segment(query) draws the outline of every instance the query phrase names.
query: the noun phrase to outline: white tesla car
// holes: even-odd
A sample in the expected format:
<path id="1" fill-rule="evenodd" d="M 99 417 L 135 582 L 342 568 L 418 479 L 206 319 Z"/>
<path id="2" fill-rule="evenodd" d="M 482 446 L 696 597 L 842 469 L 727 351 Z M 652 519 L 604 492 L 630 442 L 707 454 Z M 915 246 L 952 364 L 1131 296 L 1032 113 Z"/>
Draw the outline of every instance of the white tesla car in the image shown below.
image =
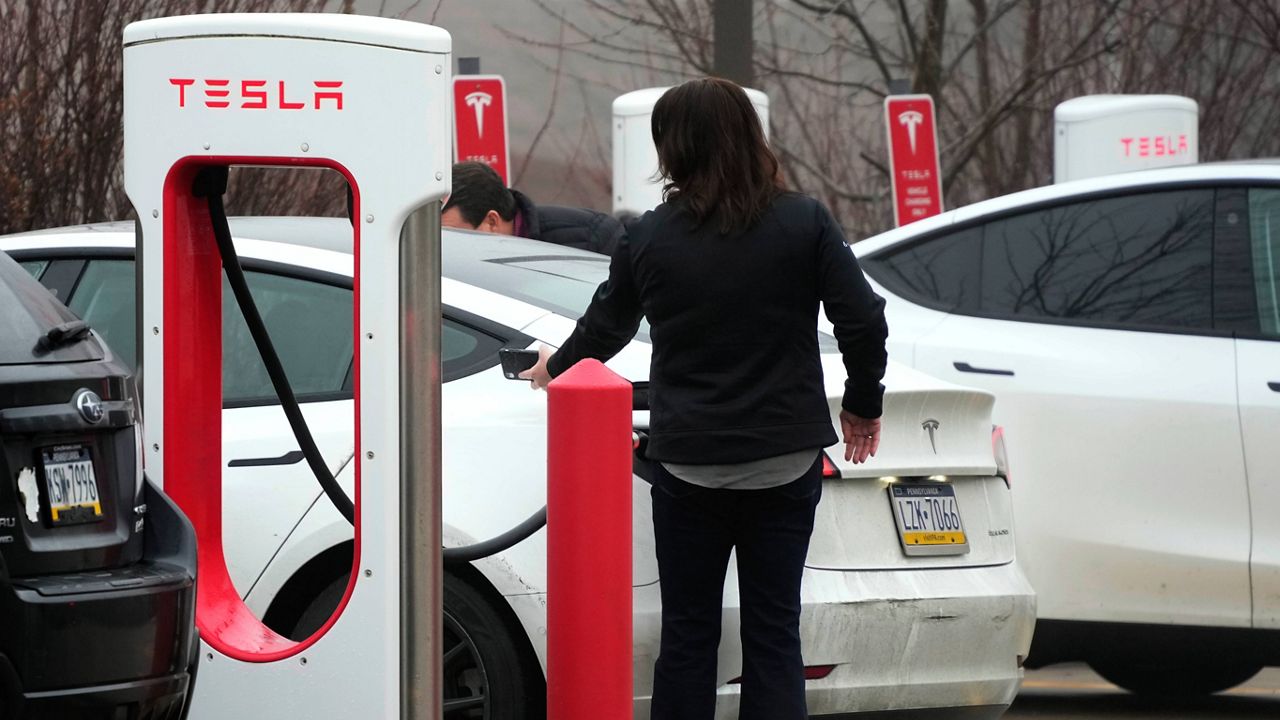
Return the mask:
<path id="1" fill-rule="evenodd" d="M 803 583 L 803 631 L 810 711 L 815 715 L 933 709 L 945 717 L 963 707 L 975 717 L 997 717 L 1014 698 L 1034 624 L 1034 595 L 1015 559 L 1011 492 L 1000 438 L 991 425 L 992 395 L 941 382 L 899 364 L 890 364 L 880 456 L 861 466 L 845 464 L 837 447 L 830 463 Z M 447 231 L 444 237 L 444 511 L 446 545 L 484 541 L 512 527 L 545 504 L 545 395 L 503 378 L 495 352 L 502 346 L 529 347 L 565 339 L 607 270 L 606 257 L 518 238 Z M 225 549 L 232 578 L 250 608 L 281 634 L 305 638 L 333 611 L 351 569 L 352 529 L 329 504 L 304 463 L 230 293 L 224 293 Z M 249 282 L 321 450 L 350 493 L 352 438 L 351 368 L 352 358 L 350 227 L 344 219 L 233 219 L 232 226 Z M 445 718 L 533 718 L 541 716 L 545 653 L 545 531 L 498 555 L 447 571 L 445 590 L 446 646 Z M 7 236 L 0 244 L 127 357 L 134 348 L 133 225 L 118 223 Z M 634 476 L 635 716 L 646 717 L 660 618 L 648 484 Z M 731 572 L 726 591 L 718 717 L 736 717 L 739 665 L 736 583 Z M 644 380 L 650 353 L 643 334 L 609 365 L 626 378 Z M 832 408 L 838 410 L 844 376 L 838 354 L 826 356 Z"/>
<path id="2" fill-rule="evenodd" d="M 1141 693 L 1207 693 L 1241 683 L 1265 665 L 1280 664 L 1280 272 L 1280 164 L 1224 163 L 1123 174 L 1040 188 L 967 206 L 860 242 L 854 250 L 888 306 L 891 355 L 935 377 L 984 388 L 996 394 L 995 421 L 1008 428 L 1019 532 L 1019 556 L 1038 594 L 1039 618 L 1029 666 L 1081 659 L 1121 686 Z"/>

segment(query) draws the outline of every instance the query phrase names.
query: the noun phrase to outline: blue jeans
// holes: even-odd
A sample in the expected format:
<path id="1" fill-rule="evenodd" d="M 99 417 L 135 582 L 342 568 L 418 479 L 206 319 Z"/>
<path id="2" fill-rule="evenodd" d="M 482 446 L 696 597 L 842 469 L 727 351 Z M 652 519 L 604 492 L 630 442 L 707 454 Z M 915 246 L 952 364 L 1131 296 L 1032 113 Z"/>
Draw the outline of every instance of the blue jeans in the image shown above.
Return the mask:
<path id="1" fill-rule="evenodd" d="M 721 626 L 723 587 L 730 551 L 737 548 L 743 659 L 740 720 L 805 720 L 806 716 L 804 668 L 799 632 L 801 576 L 821 492 L 821 459 L 807 473 L 787 485 L 760 490 L 711 489 L 683 482 L 653 462 L 653 516 L 662 601 L 661 651 L 655 666 L 651 720 L 710 720 L 715 711 L 717 655 Z"/>

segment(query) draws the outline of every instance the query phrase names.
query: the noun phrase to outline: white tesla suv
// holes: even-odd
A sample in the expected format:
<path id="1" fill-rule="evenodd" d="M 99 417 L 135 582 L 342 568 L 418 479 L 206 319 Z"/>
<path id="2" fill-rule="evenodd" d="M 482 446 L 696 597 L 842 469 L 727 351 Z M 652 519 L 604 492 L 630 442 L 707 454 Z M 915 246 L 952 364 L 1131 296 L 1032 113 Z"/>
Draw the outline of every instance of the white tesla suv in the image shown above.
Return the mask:
<path id="1" fill-rule="evenodd" d="M 998 717 L 1015 695 L 1034 623 L 1034 596 L 1015 559 L 1011 491 L 990 417 L 992 395 L 935 380 L 902 365 L 890 364 L 880 457 L 854 467 L 833 450 L 803 583 L 803 630 L 810 711 L 817 716 L 892 710 L 950 716 L 960 707 L 978 717 Z M 500 346 L 529 347 L 566 338 L 607 270 L 607 257 L 523 239 L 446 231 L 443 244 L 444 514 L 446 545 L 466 544 L 496 536 L 545 504 L 545 395 L 504 379 L 495 353 Z M 231 577 L 250 608 L 281 634 L 301 638 L 314 632 L 335 608 L 352 568 L 352 530 L 321 493 L 300 454 L 230 293 L 224 293 L 224 540 Z M 352 419 L 351 230 L 345 219 L 233 219 L 231 225 L 251 287 L 321 451 L 349 493 L 351 487 Z M 545 531 L 496 556 L 448 569 L 445 582 L 445 718 L 538 718 L 543 712 L 545 645 Z M 8 236 L 0 243 L 128 358 L 134 346 L 133 225 L 119 223 Z M 659 635 L 659 596 L 647 483 L 634 476 L 634 599 L 636 717 L 645 718 Z M 718 717 L 736 717 L 739 667 L 736 584 L 731 570 L 726 592 Z M 650 348 L 643 335 L 608 365 L 630 380 L 647 379 Z M 844 372 L 836 353 L 826 356 L 833 412 L 839 408 Z M 945 509 L 946 527 L 921 522 L 924 501 Z"/>
<path id="2" fill-rule="evenodd" d="M 891 356 L 942 379 L 981 387 L 996 394 L 995 421 L 1008 428 L 1020 558 L 1038 594 L 1039 621 L 1028 665 L 1085 659 L 1107 678 L 1135 692 L 1207 693 L 1241 683 L 1264 666 L 1280 662 L 1280 359 L 1280 164 L 1236 163 L 1174 168 L 1105 177 L 1040 188 L 967 206 L 860 242 L 854 250 L 888 306 Z"/>

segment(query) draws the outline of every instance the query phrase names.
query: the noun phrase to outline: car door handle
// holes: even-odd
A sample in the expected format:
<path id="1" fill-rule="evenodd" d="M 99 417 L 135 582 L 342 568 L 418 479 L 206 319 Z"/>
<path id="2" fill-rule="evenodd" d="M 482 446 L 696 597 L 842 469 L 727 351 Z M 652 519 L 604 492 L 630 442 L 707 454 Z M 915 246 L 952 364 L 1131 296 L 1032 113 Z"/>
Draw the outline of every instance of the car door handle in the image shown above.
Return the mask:
<path id="1" fill-rule="evenodd" d="M 295 450 L 284 454 L 278 457 L 256 458 L 244 458 L 231 460 L 228 464 L 229 467 L 256 467 L 265 466 L 288 465 L 298 463 L 304 458 L 304 454 L 299 450 Z"/>
<path id="2" fill-rule="evenodd" d="M 1014 371 L 1001 369 L 981 368 L 975 367 L 966 362 L 957 362 L 952 363 L 956 370 L 969 373 L 984 374 L 1006 376 L 1015 376 Z"/>
<path id="3" fill-rule="evenodd" d="M 1276 392 L 1280 392 L 1280 382 L 1270 381 L 1272 382 L 1268 382 L 1268 386 L 1272 391 Z"/>

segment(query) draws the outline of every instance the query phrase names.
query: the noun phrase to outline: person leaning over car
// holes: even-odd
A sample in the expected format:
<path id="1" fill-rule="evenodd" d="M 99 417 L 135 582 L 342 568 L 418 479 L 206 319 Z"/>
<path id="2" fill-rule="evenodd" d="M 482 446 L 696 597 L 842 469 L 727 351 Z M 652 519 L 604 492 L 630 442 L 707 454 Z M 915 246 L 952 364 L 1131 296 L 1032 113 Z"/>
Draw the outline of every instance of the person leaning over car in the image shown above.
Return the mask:
<path id="1" fill-rule="evenodd" d="M 661 645 L 654 672 L 651 717 L 655 720 L 708 720 L 714 716 L 723 586 L 730 550 L 737 550 L 743 655 L 740 720 L 804 720 L 807 716 L 799 630 L 801 577 L 821 488 L 821 449 L 836 442 L 823 380 L 816 326 L 820 302 L 832 322 L 847 375 L 840 415 L 846 459 L 861 463 L 877 451 L 886 361 L 884 301 L 871 290 L 830 211 L 813 198 L 782 190 L 776 158 L 766 143 L 756 112 L 741 87 L 722 79 L 689 81 L 663 94 L 650 120 L 664 186 L 664 202 L 629 225 L 612 258 L 608 279 L 601 284 L 573 333 L 554 354 L 543 345 L 538 363 L 523 374 L 538 389 L 584 357 L 608 360 L 632 339 L 643 316 L 651 325 L 650 422 L 648 456 L 654 461 L 653 514 L 662 606 Z"/>
<path id="2" fill-rule="evenodd" d="M 622 224 L 611 216 L 587 209 L 558 206 L 537 206 L 529 197 L 518 191 L 507 188 L 496 171 L 483 163 L 470 161 L 454 164 L 452 171 L 452 189 L 442 209 L 442 226 L 453 228 L 477 230 L 523 237 L 611 255 L 624 232 Z"/>

